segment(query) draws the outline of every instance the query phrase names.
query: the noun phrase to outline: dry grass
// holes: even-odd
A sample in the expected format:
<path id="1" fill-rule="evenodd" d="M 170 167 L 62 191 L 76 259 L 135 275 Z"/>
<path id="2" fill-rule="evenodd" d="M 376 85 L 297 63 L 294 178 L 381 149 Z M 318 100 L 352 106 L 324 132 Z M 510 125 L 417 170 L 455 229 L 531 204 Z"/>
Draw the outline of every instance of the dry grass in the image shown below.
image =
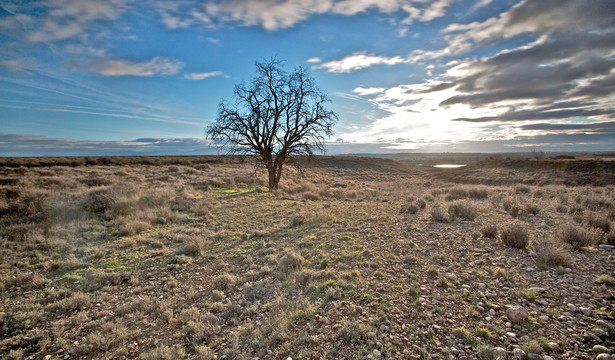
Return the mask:
<path id="1" fill-rule="evenodd" d="M 507 225 L 501 230 L 500 234 L 500 238 L 506 246 L 518 249 L 525 249 L 529 244 L 529 235 L 527 226 L 523 223 L 519 221 L 516 221 L 512 223 Z"/>
<path id="2" fill-rule="evenodd" d="M 535 242 L 533 245 L 535 251 L 537 255 L 537 260 L 540 266 L 558 266 L 569 267 L 571 262 L 571 257 L 569 252 L 561 242 L 551 239 L 543 239 Z"/>
<path id="3" fill-rule="evenodd" d="M 468 357 L 491 358 L 494 350 L 480 345 L 490 340 L 507 349 L 513 346 L 493 322 L 485 322 L 481 312 L 515 303 L 518 289 L 528 289 L 546 278 L 556 284 L 573 281 L 585 291 L 586 284 L 611 292 L 613 283 L 607 249 L 568 253 L 558 230 L 577 219 L 580 232 L 595 234 L 590 243 L 609 242 L 613 231 L 611 224 L 615 187 L 509 186 L 451 184 L 383 159 L 335 158 L 304 164 L 305 178 L 291 168 L 279 191 L 271 193 L 262 188 L 265 177 L 250 164 L 218 157 L 113 158 L 12 160 L 17 167 L 0 167 L 0 329 L 0 358 L 110 358 L 142 359 L 286 358 L 368 358 L 377 348 L 383 358 L 397 358 L 399 349 L 412 349 L 413 356 L 429 356 L 435 342 L 462 341 L 473 351 Z M 502 226 L 501 240 L 527 247 L 517 222 L 507 228 L 511 213 L 523 219 L 524 232 L 539 240 L 531 245 L 536 253 L 511 251 L 492 242 Z M 572 356 L 585 356 L 578 349 L 552 334 Z M 498 296 L 479 297 L 475 283 Z M 537 327 L 529 326 L 521 331 L 530 337 L 538 336 Z M 559 266 L 576 270 L 565 276 L 559 276 Z M 527 277 L 525 269 L 536 264 L 540 270 Z M 585 321 L 592 323 L 599 319 L 597 309 Z M 452 339 L 449 319 L 454 319 L 456 339 Z M 608 303 L 591 306 L 611 311 Z M 566 301 L 582 304 L 574 294 Z"/>
<path id="4" fill-rule="evenodd" d="M 591 228 L 584 228 L 577 225 L 571 224 L 567 224 L 560 228 L 559 233 L 559 238 L 564 242 L 570 245 L 575 250 L 580 250 L 584 247 L 591 246 L 599 243 L 600 239 L 600 234 L 597 229 Z"/>

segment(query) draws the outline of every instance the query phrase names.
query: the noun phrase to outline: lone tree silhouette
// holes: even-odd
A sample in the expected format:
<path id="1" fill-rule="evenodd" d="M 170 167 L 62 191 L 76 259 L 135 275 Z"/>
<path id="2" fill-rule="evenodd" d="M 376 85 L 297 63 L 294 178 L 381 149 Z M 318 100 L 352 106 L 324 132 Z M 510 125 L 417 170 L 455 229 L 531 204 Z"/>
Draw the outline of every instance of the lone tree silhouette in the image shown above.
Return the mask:
<path id="1" fill-rule="evenodd" d="M 306 68 L 300 67 L 291 72 L 284 71 L 282 61 L 273 58 L 268 61 L 256 62 L 256 75 L 249 84 L 243 83 L 235 86 L 233 103 L 223 101 L 219 104 L 216 122 L 207 128 L 206 133 L 214 142 L 229 147 L 228 154 L 258 155 L 268 171 L 269 180 L 268 189 L 277 189 L 284 165 L 292 159 L 294 155 L 312 156 L 315 150 L 325 151 L 324 142 L 332 133 L 332 128 L 337 120 L 337 115 L 324 107 L 330 101 L 327 95 L 315 83 Z"/>

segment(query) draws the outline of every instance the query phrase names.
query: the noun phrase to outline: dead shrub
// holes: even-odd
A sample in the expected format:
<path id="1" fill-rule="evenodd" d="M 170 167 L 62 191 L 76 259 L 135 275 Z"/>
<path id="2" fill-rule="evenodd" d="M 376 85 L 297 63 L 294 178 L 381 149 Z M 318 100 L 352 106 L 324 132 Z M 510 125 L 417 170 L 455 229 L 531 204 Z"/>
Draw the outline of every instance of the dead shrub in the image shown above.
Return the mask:
<path id="1" fill-rule="evenodd" d="M 451 189 L 445 198 L 447 201 L 451 201 L 468 198 L 469 194 L 467 193 L 469 192 L 464 189 L 458 188 L 453 188 L 455 189 Z"/>
<path id="2" fill-rule="evenodd" d="M 159 344 L 153 349 L 147 352 L 142 353 L 139 357 L 140 359 L 149 360 L 174 360 L 181 359 L 185 358 L 185 350 L 181 345 L 173 347 L 170 347 L 164 344 Z"/>
<path id="3" fill-rule="evenodd" d="M 152 227 L 151 223 L 145 220 L 133 218 L 121 222 L 119 233 L 120 236 L 132 236 L 143 233 L 148 230 Z"/>
<path id="4" fill-rule="evenodd" d="M 493 223 L 486 223 L 488 224 L 484 224 L 481 228 L 480 231 L 483 237 L 495 239 L 497 236 L 497 225 Z"/>
<path id="5" fill-rule="evenodd" d="M 514 223 L 510 224 L 503 228 L 500 234 L 500 237 L 502 241 L 506 246 L 519 249 L 525 249 L 529 244 L 529 236 L 528 231 L 526 225 L 519 221 L 515 221 Z"/>
<path id="6" fill-rule="evenodd" d="M 480 189 L 472 188 L 474 189 L 470 189 L 468 193 L 469 197 L 469 198 L 477 200 L 483 200 L 488 198 L 488 191 L 484 189 Z"/>
<path id="7" fill-rule="evenodd" d="M 297 214 L 290 219 L 289 224 L 292 227 L 297 227 L 303 225 L 307 220 L 306 216 L 303 212 L 299 212 L 301 213 Z"/>
<path id="8" fill-rule="evenodd" d="M 419 210 L 419 207 L 413 204 L 410 204 L 406 205 L 402 205 L 400 209 L 400 213 L 416 214 Z"/>
<path id="9" fill-rule="evenodd" d="M 453 220 L 460 219 L 468 221 L 472 221 L 476 218 L 477 214 L 477 210 L 471 203 L 463 201 L 459 201 L 449 205 L 448 212 L 450 219 Z"/>
<path id="10" fill-rule="evenodd" d="M 319 197 L 318 193 L 312 192 L 308 192 L 303 194 L 303 198 L 306 200 L 315 201 L 320 200 L 320 195 Z"/>
<path id="11" fill-rule="evenodd" d="M 219 275 L 214 278 L 213 281 L 214 288 L 223 291 L 228 291 L 232 289 L 235 285 L 237 282 L 237 277 L 233 275 L 228 273 L 224 273 L 224 274 Z"/>
<path id="12" fill-rule="evenodd" d="M 203 254 L 207 246 L 208 242 L 203 236 L 188 236 L 184 238 L 184 245 L 178 252 L 178 254 L 190 256 L 199 256 Z"/>
<path id="13" fill-rule="evenodd" d="M 590 227 L 600 229 L 605 233 L 609 233 L 611 229 L 611 225 L 608 217 L 604 214 L 600 213 L 591 212 L 586 215 L 585 220 L 586 225 Z"/>
<path id="14" fill-rule="evenodd" d="M 564 242 L 572 246 L 573 250 L 580 250 L 584 247 L 593 245 L 598 243 L 600 238 L 599 230 L 592 228 L 588 229 L 572 224 L 568 224 L 561 228 L 559 232 L 559 238 Z"/>
<path id="15" fill-rule="evenodd" d="M 117 200 L 115 193 L 111 189 L 107 188 L 98 188 L 90 191 L 86 194 L 83 200 L 83 208 L 90 213 L 100 215 L 112 210 Z"/>
<path id="16" fill-rule="evenodd" d="M 569 266 L 571 261 L 570 254 L 561 243 L 552 239 L 543 239 L 534 243 L 533 247 L 537 255 L 537 260 L 540 265 L 547 266 Z"/>
<path id="17" fill-rule="evenodd" d="M 508 200 L 504 200 L 503 205 L 504 210 L 510 215 L 514 218 L 516 218 L 520 215 L 521 211 L 521 207 L 519 205 L 516 201 L 517 200 L 510 199 L 506 199 Z"/>
<path id="18" fill-rule="evenodd" d="M 295 270 L 301 267 L 305 260 L 302 256 L 293 251 L 289 251 L 280 258 L 278 262 L 280 266 L 283 271 L 288 272 Z"/>
<path id="19" fill-rule="evenodd" d="M 49 195 L 47 192 L 30 190 L 23 190 L 15 193 L 11 196 L 7 196 L 7 198 L 13 197 L 9 202 L 9 205 L 6 211 L 7 215 L 22 216 L 30 216 L 42 213 L 44 213 L 46 208 Z"/>
<path id="20" fill-rule="evenodd" d="M 433 222 L 442 223 L 447 223 L 450 221 L 448 216 L 444 213 L 440 207 L 433 207 L 430 213 L 431 217 L 431 218 Z"/>
<path id="21" fill-rule="evenodd" d="M 527 214 L 530 214 L 536 216 L 540 213 L 540 207 L 534 203 L 533 202 L 529 202 L 525 204 L 524 212 Z"/>
<path id="22" fill-rule="evenodd" d="M 531 191 L 530 187 L 522 185 L 519 185 L 515 187 L 514 191 L 518 194 L 529 194 Z"/>

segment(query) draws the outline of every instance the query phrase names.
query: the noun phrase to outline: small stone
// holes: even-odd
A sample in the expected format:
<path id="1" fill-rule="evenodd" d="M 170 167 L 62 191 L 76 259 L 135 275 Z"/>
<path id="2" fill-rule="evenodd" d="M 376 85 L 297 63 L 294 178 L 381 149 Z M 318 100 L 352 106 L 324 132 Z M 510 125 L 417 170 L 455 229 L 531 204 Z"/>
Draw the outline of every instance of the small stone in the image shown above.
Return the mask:
<path id="1" fill-rule="evenodd" d="M 615 359 L 615 357 L 612 356 L 608 354 L 604 353 L 597 355 L 596 360 L 611 360 Z"/>
<path id="2" fill-rule="evenodd" d="M 609 349 L 604 346 L 600 345 L 597 345 L 593 346 L 592 350 L 594 353 L 601 354 L 606 353 L 604 354 L 609 354 L 611 353 Z"/>
<path id="3" fill-rule="evenodd" d="M 615 246 L 611 245 L 604 244 L 600 244 L 599 247 L 600 250 L 611 250 L 615 249 Z"/>
<path id="4" fill-rule="evenodd" d="M 46 360 L 50 360 L 52 357 L 52 356 L 48 354 L 49 355 L 47 355 L 42 359 Z"/>
<path id="5" fill-rule="evenodd" d="M 496 354 L 497 352 L 498 357 L 502 358 L 506 358 L 507 353 L 505 349 L 501 347 L 496 347 L 495 350 Z"/>
<path id="6" fill-rule="evenodd" d="M 516 334 L 512 332 L 507 332 L 506 335 L 507 336 L 512 339 L 515 339 L 516 338 Z"/>
<path id="7" fill-rule="evenodd" d="M 558 351 L 560 348 L 559 344 L 555 342 L 549 342 L 545 345 L 552 351 Z"/>
<path id="8" fill-rule="evenodd" d="M 508 318 L 511 322 L 517 323 L 522 321 L 526 319 L 529 315 L 528 311 L 524 308 L 520 306 L 513 306 L 506 311 L 506 314 Z"/>
<path id="9" fill-rule="evenodd" d="M 517 348 L 513 350 L 513 356 L 518 359 L 522 359 L 526 357 L 526 353 L 521 349 L 519 348 Z"/>
<path id="10" fill-rule="evenodd" d="M 382 356 L 380 351 L 376 349 L 373 350 L 373 355 L 374 359 L 381 359 L 381 355 Z"/>
<path id="11" fill-rule="evenodd" d="M 540 317 L 539 315 L 539 319 L 546 322 L 547 321 L 549 320 L 549 316 L 545 315 L 541 315 Z"/>
<path id="12" fill-rule="evenodd" d="M 543 356 L 542 360 L 554 360 L 553 358 L 547 355 Z"/>
<path id="13" fill-rule="evenodd" d="M 529 290 L 532 291 L 536 292 L 541 293 L 546 291 L 546 288 L 540 287 L 530 287 Z"/>
<path id="14" fill-rule="evenodd" d="M 568 303 L 567 305 L 568 309 L 572 312 L 576 312 L 578 308 L 573 304 L 572 303 Z"/>
<path id="15" fill-rule="evenodd" d="M 292 357 L 291 358 L 290 356 L 285 359 L 287 360 L 293 360 Z"/>
<path id="16" fill-rule="evenodd" d="M 584 307 L 579 307 L 579 309 L 583 314 L 587 316 L 591 315 L 591 309 Z"/>
<path id="17" fill-rule="evenodd" d="M 490 309 L 489 311 L 489 315 L 494 316 L 496 315 L 496 311 L 494 309 Z"/>
<path id="18" fill-rule="evenodd" d="M 535 353 L 529 353 L 527 356 L 528 359 L 533 360 L 542 360 L 542 357 L 539 355 Z"/>

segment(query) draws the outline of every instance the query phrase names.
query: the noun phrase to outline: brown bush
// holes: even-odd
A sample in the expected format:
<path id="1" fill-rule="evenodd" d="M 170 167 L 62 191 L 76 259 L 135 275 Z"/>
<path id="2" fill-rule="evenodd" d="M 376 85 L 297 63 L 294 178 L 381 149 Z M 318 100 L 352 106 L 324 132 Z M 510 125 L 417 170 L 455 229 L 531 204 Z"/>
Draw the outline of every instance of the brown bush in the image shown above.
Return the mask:
<path id="1" fill-rule="evenodd" d="M 468 221 L 472 221 L 476 218 L 477 214 L 477 210 L 471 203 L 460 201 L 449 205 L 448 212 L 450 219 L 453 220 L 460 219 Z"/>
<path id="2" fill-rule="evenodd" d="M 488 198 L 488 191 L 484 189 L 470 189 L 468 193 L 470 198 L 472 199 L 479 200 L 483 200 Z"/>
<path id="3" fill-rule="evenodd" d="M 483 237 L 489 238 L 493 238 L 493 239 L 497 237 L 497 225 L 493 223 L 487 223 L 489 224 L 485 224 L 481 227 L 480 231 Z"/>
<path id="4" fill-rule="evenodd" d="M 87 211 L 93 214 L 103 214 L 107 212 L 112 210 L 116 202 L 116 197 L 114 193 L 111 189 L 107 188 L 100 188 L 89 191 L 85 196 L 83 202 L 83 208 Z"/>
<path id="5" fill-rule="evenodd" d="M 529 236 L 528 231 L 526 225 L 519 221 L 515 221 L 514 223 L 508 225 L 501 230 L 500 236 L 501 240 L 506 246 L 519 249 L 525 249 L 529 244 Z"/>
<path id="6" fill-rule="evenodd" d="M 279 264 L 282 269 L 287 272 L 297 269 L 302 265 L 305 260 L 302 256 L 293 251 L 288 252 L 279 259 Z"/>
<path id="7" fill-rule="evenodd" d="M 223 291 L 228 291 L 232 289 L 235 285 L 237 282 L 237 277 L 233 275 L 228 273 L 224 273 L 215 277 L 213 280 L 213 284 L 215 289 Z"/>
<path id="8" fill-rule="evenodd" d="M 561 243 L 555 240 L 551 239 L 543 239 L 534 243 L 534 249 L 537 255 L 537 260 L 539 264 L 546 266 L 569 266 L 571 261 L 569 252 L 566 249 Z"/>
<path id="9" fill-rule="evenodd" d="M 600 213 L 590 212 L 585 216 L 585 222 L 589 227 L 596 228 L 601 230 L 605 233 L 609 233 L 611 229 L 611 225 L 608 216 Z"/>
<path id="10" fill-rule="evenodd" d="M 447 201 L 451 201 L 468 198 L 469 194 L 467 193 L 469 192 L 464 189 L 457 188 L 451 189 L 445 198 Z"/>
<path id="11" fill-rule="evenodd" d="M 437 207 L 432 208 L 432 209 L 430 213 L 432 221 L 439 223 L 446 223 L 450 222 L 450 220 L 448 216 L 443 212 L 441 208 Z"/>
<path id="12" fill-rule="evenodd" d="M 598 231 L 600 231 L 592 228 L 588 229 L 572 224 L 568 224 L 561 228 L 559 232 L 559 236 L 562 241 L 572 246 L 574 250 L 579 250 L 584 247 L 593 245 L 599 242 L 600 237 Z"/>

